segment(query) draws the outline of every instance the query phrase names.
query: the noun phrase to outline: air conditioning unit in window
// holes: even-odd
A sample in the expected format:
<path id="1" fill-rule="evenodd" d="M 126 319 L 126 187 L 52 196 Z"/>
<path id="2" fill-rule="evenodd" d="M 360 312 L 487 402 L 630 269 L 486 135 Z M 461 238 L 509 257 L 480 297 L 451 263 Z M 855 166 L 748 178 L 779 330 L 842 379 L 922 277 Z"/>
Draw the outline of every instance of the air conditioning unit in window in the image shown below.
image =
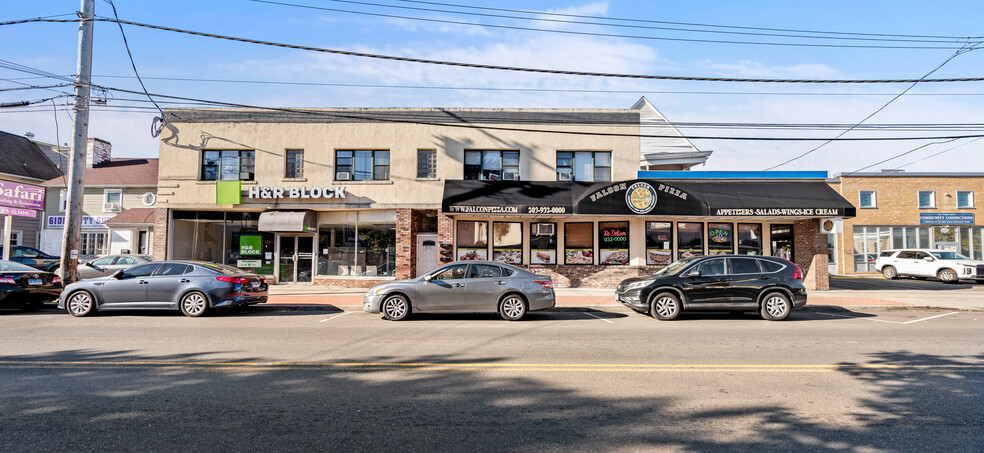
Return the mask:
<path id="1" fill-rule="evenodd" d="M 334 179 L 341 181 L 347 181 L 351 179 L 351 175 L 350 172 L 337 172 L 336 174 L 336 178 Z"/>
<path id="2" fill-rule="evenodd" d="M 116 211 L 120 210 L 120 204 L 118 203 L 108 203 L 104 205 L 104 210 L 107 211 Z"/>
<path id="3" fill-rule="evenodd" d="M 534 225 L 534 234 L 538 236 L 551 236 L 555 234 L 555 224 L 549 223 L 539 223 Z"/>
<path id="4" fill-rule="evenodd" d="M 570 173 L 558 173 L 558 180 L 561 181 L 570 181 L 572 178 L 572 174 Z"/>
<path id="5" fill-rule="evenodd" d="M 518 173 L 510 172 L 504 172 L 503 175 L 502 180 L 520 181 L 520 177 Z"/>

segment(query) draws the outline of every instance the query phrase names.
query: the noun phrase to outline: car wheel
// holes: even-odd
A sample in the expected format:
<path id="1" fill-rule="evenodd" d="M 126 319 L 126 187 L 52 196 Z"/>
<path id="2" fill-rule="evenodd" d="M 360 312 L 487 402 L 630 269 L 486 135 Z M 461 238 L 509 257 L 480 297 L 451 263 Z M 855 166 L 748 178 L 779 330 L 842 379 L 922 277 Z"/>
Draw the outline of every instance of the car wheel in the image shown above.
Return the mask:
<path id="1" fill-rule="evenodd" d="M 898 278 L 898 274 L 896 269 L 892 266 L 885 266 L 882 270 L 882 274 L 886 279 L 893 280 Z"/>
<path id="2" fill-rule="evenodd" d="M 673 320 L 677 318 L 681 310 L 681 305 L 679 299 L 674 295 L 670 293 L 661 293 L 652 298 L 650 309 L 650 314 L 655 318 L 659 320 L 666 321 Z"/>
<path id="3" fill-rule="evenodd" d="M 761 315 L 764 319 L 772 321 L 777 321 L 786 319 L 792 311 L 792 305 L 788 297 L 782 293 L 776 292 L 767 294 L 762 303 L 761 310 Z"/>
<path id="4" fill-rule="evenodd" d="M 96 303 L 91 293 L 82 290 L 71 293 L 66 301 L 66 310 L 72 315 L 76 317 L 82 317 L 90 315 L 97 311 Z"/>
<path id="5" fill-rule="evenodd" d="M 938 272 L 937 276 L 939 280 L 945 283 L 958 283 L 958 278 L 957 274 L 954 270 L 950 269 L 943 269 Z"/>
<path id="6" fill-rule="evenodd" d="M 183 296 L 179 303 L 179 308 L 183 314 L 189 317 L 202 317 L 208 310 L 208 302 L 204 294 L 194 291 Z"/>
<path id="7" fill-rule="evenodd" d="M 409 316 L 411 310 L 409 302 L 404 295 L 392 295 L 385 299 L 382 304 L 382 313 L 385 318 L 392 321 L 399 321 L 405 319 Z"/>
<path id="8" fill-rule="evenodd" d="M 517 321 L 523 318 L 527 311 L 525 301 L 519 296 L 515 294 L 511 294 L 506 296 L 500 303 L 499 310 L 500 316 L 504 319 L 510 321 Z"/>

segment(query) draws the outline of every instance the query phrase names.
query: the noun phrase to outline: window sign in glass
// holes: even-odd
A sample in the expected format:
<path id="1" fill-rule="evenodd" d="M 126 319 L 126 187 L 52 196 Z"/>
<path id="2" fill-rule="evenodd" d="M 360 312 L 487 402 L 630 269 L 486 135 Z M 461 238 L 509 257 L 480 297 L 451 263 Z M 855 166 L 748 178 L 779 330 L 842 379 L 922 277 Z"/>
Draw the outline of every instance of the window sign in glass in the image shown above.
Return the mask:
<path id="1" fill-rule="evenodd" d="M 456 236 L 457 248 L 457 260 L 488 260 L 488 222 L 482 221 L 457 221 L 457 228 Z"/>
<path id="2" fill-rule="evenodd" d="M 583 223 L 566 223 L 564 240 L 565 246 L 565 264 L 594 264 L 593 252 L 594 248 L 593 241 L 593 223 L 589 222 Z"/>
<path id="3" fill-rule="evenodd" d="M 523 244 L 522 223 L 516 222 L 493 222 L 493 260 L 496 261 L 509 264 L 522 264 L 522 252 Z"/>
<path id="4" fill-rule="evenodd" d="M 555 223 L 541 223 L 531 223 L 530 244 L 530 264 L 557 264 L 557 236 Z"/>
<path id="5" fill-rule="evenodd" d="M 677 225 L 677 233 L 678 239 L 677 250 L 678 259 L 687 258 L 704 255 L 703 238 L 703 228 L 704 224 L 700 222 L 679 222 Z"/>
<path id="6" fill-rule="evenodd" d="M 733 229 L 734 227 L 732 223 L 708 223 L 708 255 L 732 254 L 734 250 L 734 240 Z"/>
<path id="7" fill-rule="evenodd" d="M 738 254 L 749 255 L 762 255 L 762 228 L 761 224 L 738 224 Z"/>
<path id="8" fill-rule="evenodd" d="M 672 250 L 673 234 L 671 222 L 646 222 L 646 265 L 668 265 L 672 260 Z"/>
<path id="9" fill-rule="evenodd" d="M 623 265 L 629 263 L 629 222 L 599 222 L 599 236 L 598 240 L 599 248 L 599 263 L 603 265 Z"/>

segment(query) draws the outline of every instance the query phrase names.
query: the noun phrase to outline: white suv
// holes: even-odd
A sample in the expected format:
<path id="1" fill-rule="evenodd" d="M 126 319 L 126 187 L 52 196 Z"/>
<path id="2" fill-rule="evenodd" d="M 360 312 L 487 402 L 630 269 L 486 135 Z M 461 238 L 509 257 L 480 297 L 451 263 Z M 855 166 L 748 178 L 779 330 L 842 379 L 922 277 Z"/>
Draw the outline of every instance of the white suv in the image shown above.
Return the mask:
<path id="1" fill-rule="evenodd" d="M 975 280 L 984 283 L 984 261 L 976 261 L 954 252 L 942 250 L 916 249 L 882 251 L 876 259 L 875 269 L 880 272 L 888 279 L 894 279 L 901 276 L 922 277 L 935 277 L 945 283 L 955 283 L 961 280 Z"/>

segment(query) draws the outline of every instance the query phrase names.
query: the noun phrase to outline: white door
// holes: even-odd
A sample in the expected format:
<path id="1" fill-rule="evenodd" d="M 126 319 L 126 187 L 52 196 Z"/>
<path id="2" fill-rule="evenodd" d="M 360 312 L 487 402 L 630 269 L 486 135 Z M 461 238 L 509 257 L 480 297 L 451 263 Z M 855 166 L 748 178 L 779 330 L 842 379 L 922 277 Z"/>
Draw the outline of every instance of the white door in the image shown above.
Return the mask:
<path id="1" fill-rule="evenodd" d="M 417 238 L 416 250 L 417 258 L 415 275 L 419 276 L 435 268 L 439 265 L 439 256 L 438 235 L 435 233 L 418 233 Z"/>

